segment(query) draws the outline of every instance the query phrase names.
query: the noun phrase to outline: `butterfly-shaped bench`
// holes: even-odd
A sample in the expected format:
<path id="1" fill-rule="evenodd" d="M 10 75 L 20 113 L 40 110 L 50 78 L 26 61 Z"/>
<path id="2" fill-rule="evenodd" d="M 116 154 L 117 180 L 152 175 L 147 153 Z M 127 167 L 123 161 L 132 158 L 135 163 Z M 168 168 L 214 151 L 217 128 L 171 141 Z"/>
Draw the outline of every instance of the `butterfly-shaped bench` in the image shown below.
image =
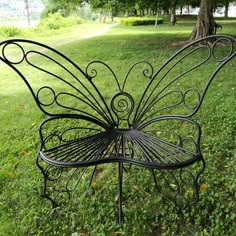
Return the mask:
<path id="1" fill-rule="evenodd" d="M 73 191 L 91 168 L 89 182 L 90 186 L 96 175 L 97 168 L 102 164 L 118 163 L 118 222 L 123 223 L 122 200 L 123 171 L 138 166 L 148 169 L 153 178 L 156 190 L 167 200 L 172 202 L 179 208 L 185 207 L 190 208 L 199 198 L 199 177 L 205 167 L 205 162 L 202 155 L 200 146 L 201 130 L 200 125 L 192 119 L 199 109 L 202 103 L 209 86 L 215 76 L 224 65 L 236 56 L 235 46 L 236 41 L 234 37 L 216 35 L 195 41 L 184 47 L 168 60 L 156 71 L 150 63 L 146 61 L 139 62 L 133 65 L 124 78 L 120 79 L 108 65 L 100 61 L 93 61 L 83 68 L 55 49 L 34 41 L 16 39 L 0 42 L 1 52 L 0 60 L 12 68 L 24 81 L 28 87 L 39 109 L 48 117 L 41 123 L 39 130 L 41 146 L 37 156 L 37 165 L 41 171 L 44 179 L 43 190 L 44 196 L 56 206 L 63 200 L 69 199 Z M 53 192 L 51 186 L 52 182 L 56 186 Z M 61 180 L 65 180 L 64 186 Z"/>

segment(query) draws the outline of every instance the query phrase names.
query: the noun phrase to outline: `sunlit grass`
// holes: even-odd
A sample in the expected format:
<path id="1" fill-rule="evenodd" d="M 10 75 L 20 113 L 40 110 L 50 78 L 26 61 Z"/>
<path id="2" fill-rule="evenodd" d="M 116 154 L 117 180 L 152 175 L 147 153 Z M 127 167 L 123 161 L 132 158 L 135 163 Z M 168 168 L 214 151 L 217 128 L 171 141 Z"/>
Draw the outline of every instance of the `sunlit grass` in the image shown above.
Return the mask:
<path id="1" fill-rule="evenodd" d="M 14 37 L 15 38 L 24 38 L 33 40 L 41 42 L 55 47 L 56 46 L 64 44 L 69 42 L 76 41 L 80 40 L 85 37 L 91 35 L 96 32 L 98 32 L 108 25 L 109 24 L 104 24 L 93 22 L 82 22 L 81 24 L 71 27 L 56 29 L 58 30 L 38 29 L 37 27 L 31 28 L 27 28 L 21 29 L 21 34 Z M 8 38 L 1 36 L 0 37 L 0 41 L 6 40 Z"/>

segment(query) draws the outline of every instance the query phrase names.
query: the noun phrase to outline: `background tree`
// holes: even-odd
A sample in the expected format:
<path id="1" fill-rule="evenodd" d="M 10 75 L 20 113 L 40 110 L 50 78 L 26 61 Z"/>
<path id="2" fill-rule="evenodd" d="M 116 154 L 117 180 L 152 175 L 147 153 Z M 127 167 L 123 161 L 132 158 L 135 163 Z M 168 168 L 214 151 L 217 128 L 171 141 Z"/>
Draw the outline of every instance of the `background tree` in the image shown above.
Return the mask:
<path id="1" fill-rule="evenodd" d="M 42 3 L 46 6 L 48 4 L 48 0 L 41 0 Z"/>
<path id="2" fill-rule="evenodd" d="M 170 6 L 170 21 L 172 25 L 175 25 L 176 23 L 176 19 L 177 21 L 176 16 L 176 9 L 178 1 L 176 0 L 172 0 Z"/>
<path id="3" fill-rule="evenodd" d="M 198 39 L 209 35 L 213 35 L 214 33 L 215 23 L 213 17 L 213 4 L 212 0 L 201 0 L 199 13 L 198 14 L 197 22 L 192 32 L 191 36 L 191 40 Z"/>
<path id="4" fill-rule="evenodd" d="M 62 15 L 66 17 L 74 12 L 76 12 L 77 9 L 80 5 L 82 1 L 78 0 L 43 0 L 42 2 L 44 3 L 45 7 L 44 11 L 42 12 L 41 17 L 47 17 L 49 13 L 55 13 L 59 11 L 60 10 Z"/>
<path id="5" fill-rule="evenodd" d="M 97 10 L 98 10 L 99 14 L 99 16 L 100 22 L 101 22 L 105 23 L 107 16 L 110 15 L 113 22 L 114 13 L 115 13 L 118 2 L 117 0 L 90 0 L 90 2 L 92 9 Z"/>
<path id="6" fill-rule="evenodd" d="M 229 7 L 230 3 L 236 2 L 235 0 L 214 0 L 214 2 L 216 6 L 216 8 L 218 7 L 223 8 L 224 6 L 224 17 L 227 18 L 228 16 Z"/>
<path id="7" fill-rule="evenodd" d="M 28 0 L 24 0 L 25 4 L 26 14 L 28 25 L 29 27 L 30 25 L 30 15 L 29 4 Z"/>
<path id="8" fill-rule="evenodd" d="M 224 8 L 225 6 L 224 17 L 227 18 L 228 17 L 228 13 L 230 0 L 224 0 Z"/>

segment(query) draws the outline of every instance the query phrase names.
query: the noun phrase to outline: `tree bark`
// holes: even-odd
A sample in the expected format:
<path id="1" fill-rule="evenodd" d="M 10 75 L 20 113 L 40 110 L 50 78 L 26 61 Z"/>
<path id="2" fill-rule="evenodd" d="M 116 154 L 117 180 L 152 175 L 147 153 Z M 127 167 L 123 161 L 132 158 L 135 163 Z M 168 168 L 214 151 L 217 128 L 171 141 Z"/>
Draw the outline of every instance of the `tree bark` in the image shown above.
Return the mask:
<path id="1" fill-rule="evenodd" d="M 157 27 L 158 19 L 158 12 L 159 8 L 158 10 L 158 5 L 157 3 L 156 10 L 156 14 L 155 27 Z"/>
<path id="2" fill-rule="evenodd" d="M 189 16 L 190 13 L 190 7 L 191 6 L 187 5 L 187 10 Z"/>
<path id="3" fill-rule="evenodd" d="M 100 9 L 99 12 L 99 21 L 101 24 L 102 20 L 102 9 Z"/>
<path id="4" fill-rule="evenodd" d="M 171 19 L 170 20 L 172 25 L 174 26 L 176 23 L 176 2 L 174 1 L 171 7 Z"/>
<path id="5" fill-rule="evenodd" d="M 25 4 L 26 13 L 28 24 L 29 27 L 30 25 L 30 18 L 29 5 L 28 0 L 24 0 Z"/>
<path id="6" fill-rule="evenodd" d="M 229 2 L 229 0 L 225 0 L 225 6 L 224 17 L 227 18 L 228 18 Z"/>
<path id="7" fill-rule="evenodd" d="M 213 17 L 213 7 L 212 0 L 201 0 L 200 8 L 196 25 L 193 30 L 191 36 L 191 40 L 199 39 L 205 37 L 209 35 L 213 35 L 215 32 L 214 33 L 215 23 Z"/>
<path id="8" fill-rule="evenodd" d="M 103 17 L 103 21 L 101 22 L 105 23 L 106 22 L 107 12 L 106 10 Z"/>
<path id="9" fill-rule="evenodd" d="M 114 12 L 112 8 L 111 13 L 111 21 L 114 22 Z"/>

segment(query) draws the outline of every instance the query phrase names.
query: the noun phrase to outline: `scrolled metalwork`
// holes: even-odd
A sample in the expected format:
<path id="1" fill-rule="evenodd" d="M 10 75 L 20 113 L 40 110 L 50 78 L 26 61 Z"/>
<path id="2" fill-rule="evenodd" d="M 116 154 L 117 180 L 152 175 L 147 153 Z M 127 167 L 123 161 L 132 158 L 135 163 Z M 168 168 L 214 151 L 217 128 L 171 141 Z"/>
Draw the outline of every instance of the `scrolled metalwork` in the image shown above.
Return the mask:
<path id="1" fill-rule="evenodd" d="M 181 138 L 181 142 L 180 146 L 185 148 L 186 144 L 184 143 L 190 143 L 191 144 L 191 148 L 194 147 L 194 151 L 196 152 L 198 148 L 198 143 L 197 145 L 196 139 L 195 141 L 193 137 L 184 137 L 186 138 Z M 189 144 L 188 145 L 189 147 Z"/>
<path id="2" fill-rule="evenodd" d="M 145 61 L 141 61 L 136 63 L 132 66 L 131 67 L 127 73 L 123 83 L 121 91 L 125 91 L 126 84 L 130 77 L 131 77 L 132 73 L 132 70 L 133 72 L 135 68 L 137 68 L 141 69 L 138 67 L 142 66 L 141 70 L 141 74 L 145 77 L 143 78 L 151 79 L 153 75 L 154 71 L 153 67 L 149 62 Z"/>
<path id="3" fill-rule="evenodd" d="M 236 42 L 234 42 L 229 38 L 223 38 L 225 37 L 217 39 L 216 39 L 211 47 L 211 54 L 214 59 L 218 62 L 222 62 L 229 58 L 233 53 L 235 51 L 233 51 L 235 46 L 232 44 Z M 216 57 L 215 52 L 217 48 L 217 44 L 223 45 L 225 49 L 225 47 L 227 47 L 228 53 L 226 51 L 226 55 L 225 55 L 220 59 Z"/>
<path id="4" fill-rule="evenodd" d="M 117 117 L 119 121 L 122 120 L 126 120 L 128 121 L 130 116 L 133 111 L 135 104 L 133 99 L 131 95 L 127 93 L 121 92 L 113 96 L 113 97 L 111 101 L 111 108 Z M 117 126 L 119 126 L 118 124 Z"/>
<path id="5" fill-rule="evenodd" d="M 120 91 L 120 85 L 118 80 L 114 72 L 111 68 L 110 66 L 109 66 L 105 63 L 101 61 L 93 61 L 91 62 L 90 62 L 87 66 L 85 70 L 87 75 L 90 80 L 96 77 L 97 77 L 98 73 L 97 69 L 95 67 L 96 65 L 100 65 L 104 68 L 106 68 L 111 74 L 113 79 L 114 77 L 116 84 Z"/>
<path id="6" fill-rule="evenodd" d="M 200 142 L 201 134 L 201 126 L 191 119 L 197 113 L 200 108 L 206 93 L 212 81 L 223 66 L 236 57 L 236 38 L 229 36 L 215 35 L 192 42 L 181 49 L 169 59 L 155 72 L 153 66 L 147 61 L 136 62 L 121 79 L 108 64 L 100 61 L 94 61 L 88 64 L 83 70 L 69 58 L 52 48 L 40 43 L 22 39 L 11 39 L 0 43 L 1 51 L 0 60 L 8 65 L 21 77 L 28 87 L 40 110 L 50 117 L 41 124 L 39 130 L 41 145 L 36 162 L 44 178 L 43 190 L 44 196 L 56 206 L 58 201 L 69 199 L 78 186 L 88 174 L 91 165 L 94 168 L 90 176 L 89 185 L 91 185 L 97 165 L 109 163 L 118 163 L 118 189 L 119 193 L 118 206 L 119 223 L 123 223 L 122 202 L 123 163 L 147 168 L 151 171 L 157 191 L 162 195 L 164 199 L 175 204 L 179 209 L 186 208 L 191 209 L 192 205 L 198 201 L 200 176 L 205 168 L 205 162 L 202 155 Z M 7 50 L 15 46 L 19 53 L 19 57 L 15 58 Z M 27 73 L 28 68 L 32 68 L 32 73 Z M 105 83 L 108 89 L 103 89 Z"/>
<path id="7" fill-rule="evenodd" d="M 58 191 L 55 195 L 54 200 L 57 204 L 58 205 L 65 205 L 70 200 L 71 196 L 70 192 L 65 190 L 62 190 Z"/>
<path id="8" fill-rule="evenodd" d="M 51 106 L 56 100 L 56 94 L 55 92 L 52 88 L 47 86 L 44 86 L 42 87 L 38 90 L 36 95 L 37 97 L 37 99 L 40 105 L 45 106 Z M 43 99 L 48 100 L 50 101 L 42 101 Z"/>
<path id="9" fill-rule="evenodd" d="M 195 173 L 187 168 L 183 168 L 175 170 L 170 171 L 160 170 L 152 170 L 152 174 L 154 179 L 156 190 L 162 196 L 163 200 L 173 203 L 177 210 L 181 212 L 184 210 L 190 212 L 193 206 L 199 199 L 199 182 L 198 178 L 204 169 L 205 165 L 204 159 L 200 162 L 203 163 L 202 167 L 199 171 Z"/>
<path id="10" fill-rule="evenodd" d="M 49 181 L 55 181 L 61 178 L 63 172 L 63 168 L 59 168 L 54 166 L 47 166 L 47 168 L 45 170 L 45 175 Z"/>
<path id="11" fill-rule="evenodd" d="M 195 88 L 191 88 L 189 89 L 184 92 L 183 99 L 183 103 L 185 107 L 191 110 L 196 109 L 198 107 L 201 100 L 201 96 L 199 91 Z M 187 96 L 191 95 L 191 93 L 193 94 L 196 99 L 195 99 L 191 97 L 191 99 L 193 102 L 193 104 L 189 104 L 188 105 L 189 101 L 187 101 Z"/>
<path id="12" fill-rule="evenodd" d="M 74 190 L 76 189 L 81 182 L 86 182 L 90 186 L 92 181 L 94 177 L 94 171 L 96 170 L 96 166 L 92 170 L 88 167 L 82 168 L 65 168 L 57 167 L 50 165 L 43 163 L 41 158 L 37 157 L 36 163 L 38 167 L 42 173 L 44 177 L 43 194 L 44 197 L 51 201 L 54 207 L 66 205 L 71 198 Z"/>
<path id="13" fill-rule="evenodd" d="M 26 56 L 25 51 L 21 45 L 17 43 L 13 42 L 12 42 L 5 44 L 2 49 L 2 55 L 3 57 L 8 63 L 13 64 L 19 64 L 23 62 Z M 10 46 L 16 46 L 19 50 L 20 48 L 20 52 L 19 59 L 16 61 L 14 61 L 9 58 L 9 56 L 7 56 L 7 52 L 6 52 L 8 47 L 12 47 Z M 13 54 L 16 55 L 16 53 Z"/>

